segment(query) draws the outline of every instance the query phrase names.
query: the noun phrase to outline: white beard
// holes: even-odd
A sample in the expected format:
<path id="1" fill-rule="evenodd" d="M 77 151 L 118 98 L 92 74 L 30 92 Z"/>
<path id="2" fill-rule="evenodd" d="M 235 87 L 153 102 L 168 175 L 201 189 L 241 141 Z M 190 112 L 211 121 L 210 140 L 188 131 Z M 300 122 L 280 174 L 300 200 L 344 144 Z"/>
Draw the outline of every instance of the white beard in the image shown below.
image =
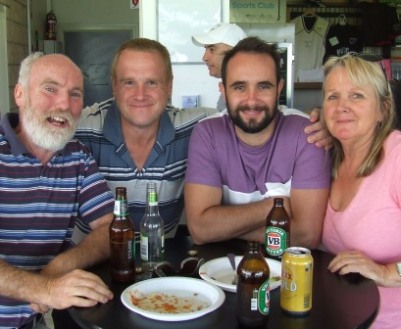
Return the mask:
<path id="1" fill-rule="evenodd" d="M 74 135 L 78 121 L 74 119 L 70 113 L 64 111 L 56 110 L 48 112 L 44 115 L 40 116 L 35 113 L 35 110 L 30 107 L 30 103 L 25 109 L 25 113 L 21 118 L 21 122 L 27 134 L 35 145 L 43 149 L 51 151 L 57 151 L 63 148 Z M 52 117 L 55 118 L 61 118 L 68 123 L 65 128 L 53 128 L 47 124 L 47 119 Z"/>

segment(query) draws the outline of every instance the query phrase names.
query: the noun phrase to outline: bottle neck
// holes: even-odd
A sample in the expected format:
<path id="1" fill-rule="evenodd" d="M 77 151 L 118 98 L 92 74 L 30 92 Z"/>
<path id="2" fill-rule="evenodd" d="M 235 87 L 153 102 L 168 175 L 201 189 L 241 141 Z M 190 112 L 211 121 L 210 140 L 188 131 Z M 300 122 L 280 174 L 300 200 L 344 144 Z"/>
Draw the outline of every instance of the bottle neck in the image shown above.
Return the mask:
<path id="1" fill-rule="evenodd" d="M 127 216 L 128 205 L 127 204 L 127 200 L 123 198 L 119 198 L 121 199 L 116 199 L 114 205 L 114 214 L 115 218 L 123 218 Z"/>
<path id="2" fill-rule="evenodd" d="M 147 206 L 146 213 L 149 215 L 159 215 L 158 199 L 156 189 L 154 188 L 148 188 L 147 195 Z"/>
<path id="3" fill-rule="evenodd" d="M 261 251 L 261 246 L 259 242 L 254 241 L 250 241 L 249 243 L 248 241 L 248 252 L 253 253 L 257 253 Z"/>
<path id="4" fill-rule="evenodd" d="M 277 207 L 283 207 L 283 199 L 281 198 L 275 198 L 274 201 L 274 206 Z"/>

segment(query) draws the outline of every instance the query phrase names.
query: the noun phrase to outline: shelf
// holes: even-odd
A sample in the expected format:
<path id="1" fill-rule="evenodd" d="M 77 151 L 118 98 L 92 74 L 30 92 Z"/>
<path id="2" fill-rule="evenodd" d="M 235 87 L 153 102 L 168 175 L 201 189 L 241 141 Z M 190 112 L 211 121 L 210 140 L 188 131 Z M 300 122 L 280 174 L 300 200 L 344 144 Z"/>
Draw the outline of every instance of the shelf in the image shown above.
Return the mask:
<path id="1" fill-rule="evenodd" d="M 295 82 L 294 85 L 294 90 L 321 90 L 322 88 L 322 82 Z"/>

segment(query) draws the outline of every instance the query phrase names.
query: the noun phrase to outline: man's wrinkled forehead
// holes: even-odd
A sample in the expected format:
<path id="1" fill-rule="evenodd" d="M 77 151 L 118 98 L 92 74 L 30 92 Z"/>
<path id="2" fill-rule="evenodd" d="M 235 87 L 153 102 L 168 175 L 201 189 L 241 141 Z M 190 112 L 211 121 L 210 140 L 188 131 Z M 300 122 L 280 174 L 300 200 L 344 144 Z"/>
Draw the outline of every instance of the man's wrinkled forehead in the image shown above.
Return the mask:
<path id="1" fill-rule="evenodd" d="M 63 57 L 52 57 L 51 55 L 47 55 L 40 58 L 32 64 L 30 78 L 30 82 L 35 81 L 42 85 L 47 83 L 48 84 L 61 85 L 67 81 L 72 84 L 71 89 L 79 90 L 83 92 L 84 86 L 84 80 L 82 72 L 79 67 L 67 58 Z"/>

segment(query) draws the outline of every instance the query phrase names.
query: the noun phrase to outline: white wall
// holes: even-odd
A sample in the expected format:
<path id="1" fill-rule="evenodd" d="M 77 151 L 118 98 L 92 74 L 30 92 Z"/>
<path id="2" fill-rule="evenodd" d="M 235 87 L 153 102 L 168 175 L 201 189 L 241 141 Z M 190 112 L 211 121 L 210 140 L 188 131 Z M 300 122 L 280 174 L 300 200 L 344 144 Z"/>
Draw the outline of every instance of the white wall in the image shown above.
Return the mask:
<path id="1" fill-rule="evenodd" d="M 172 106 L 181 107 L 182 100 L 181 97 L 184 96 L 199 95 L 200 106 L 215 108 L 217 104 L 217 101 L 220 95 L 218 88 L 219 79 L 210 76 L 207 68 L 205 64 L 185 65 L 173 65 L 174 83 L 172 101 Z"/>
<path id="2" fill-rule="evenodd" d="M 181 97 L 187 95 L 200 95 L 200 106 L 209 107 L 216 107 L 217 101 L 219 96 L 218 85 L 219 80 L 209 76 L 207 67 L 204 63 L 196 64 L 173 64 L 174 84 L 171 104 L 177 107 L 181 107 Z M 158 35 L 157 26 L 158 22 L 157 11 L 157 0 L 142 0 L 140 11 L 140 36 L 158 40 Z M 188 47 L 195 47 L 192 43 L 191 39 L 188 39 Z M 216 0 L 216 4 L 220 2 L 220 0 Z M 202 61 L 200 57 L 198 61 Z"/>

